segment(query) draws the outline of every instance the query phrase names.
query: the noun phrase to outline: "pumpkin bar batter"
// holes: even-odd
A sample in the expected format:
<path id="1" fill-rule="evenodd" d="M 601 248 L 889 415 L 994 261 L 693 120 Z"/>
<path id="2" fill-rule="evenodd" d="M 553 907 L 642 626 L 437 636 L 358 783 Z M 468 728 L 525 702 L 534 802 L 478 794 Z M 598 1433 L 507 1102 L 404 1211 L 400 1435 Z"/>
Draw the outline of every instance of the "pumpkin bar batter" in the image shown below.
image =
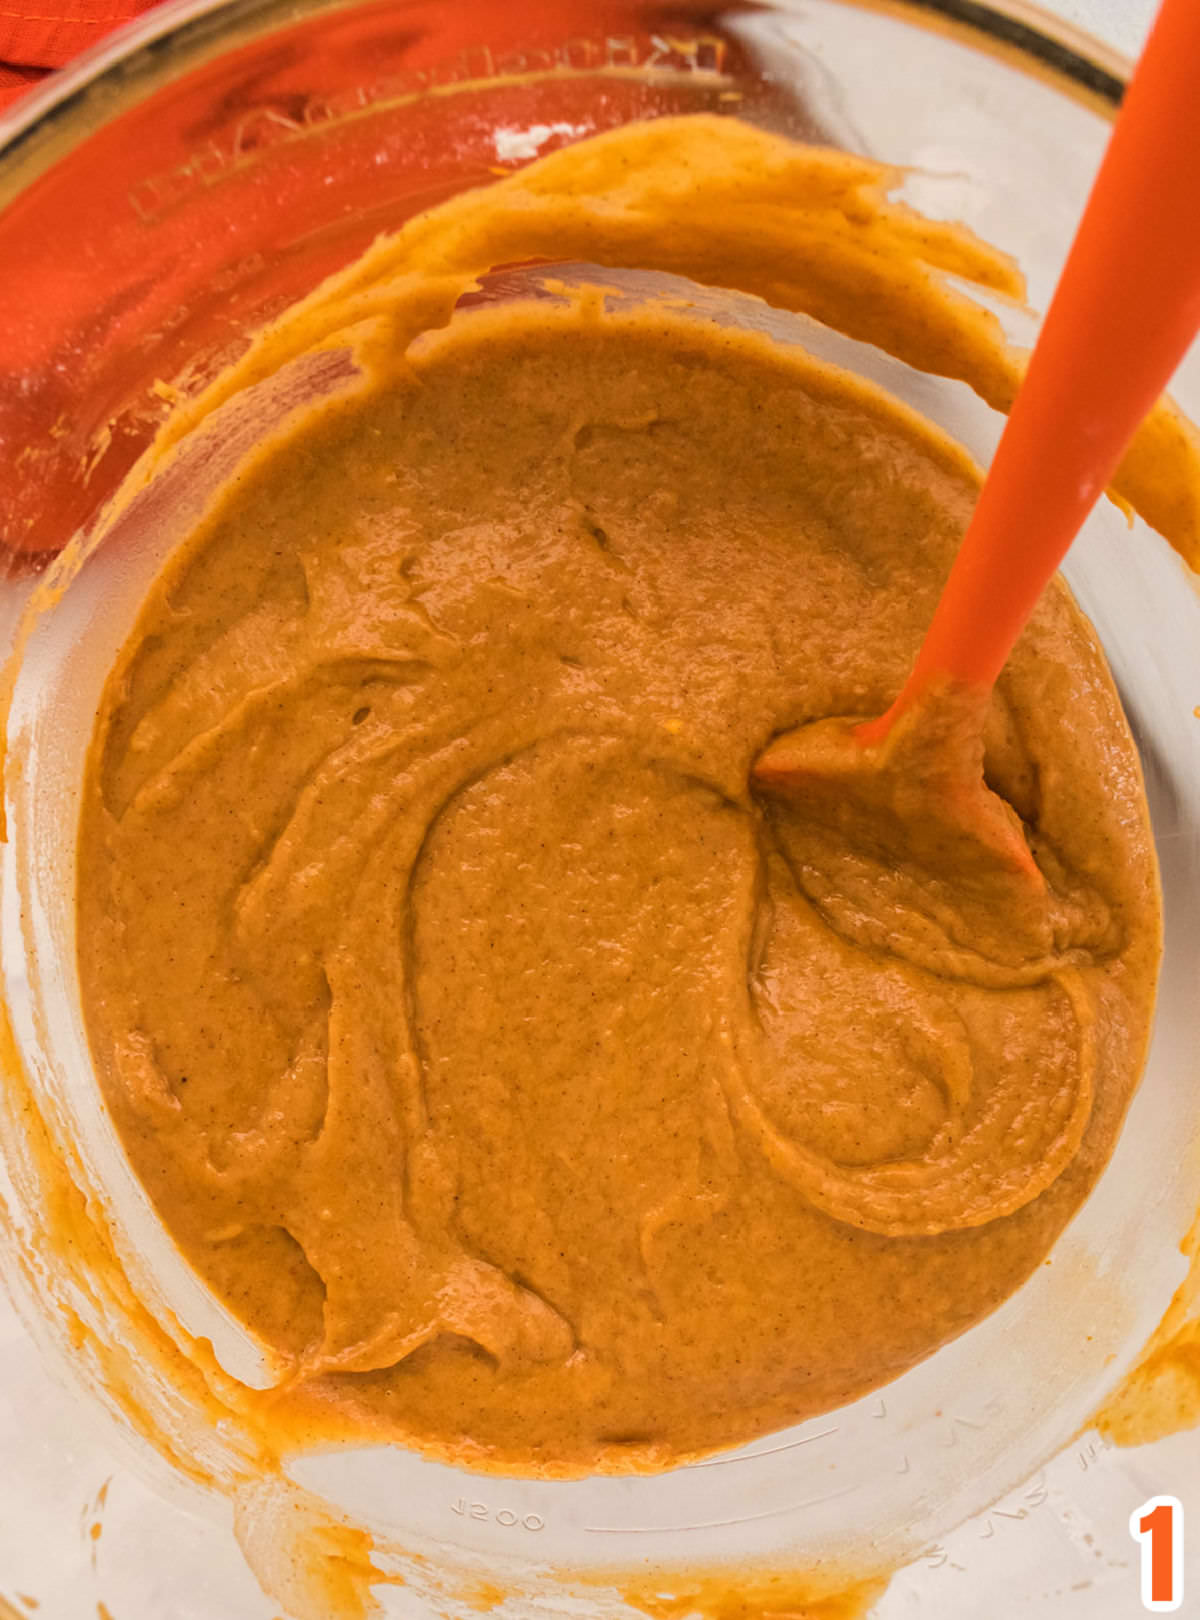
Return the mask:
<path id="1" fill-rule="evenodd" d="M 774 734 L 815 717 L 881 712 L 902 682 L 969 514 L 979 474 L 955 445 L 885 394 L 796 350 L 671 309 L 582 297 L 464 310 L 332 408 L 300 415 L 229 487 L 158 580 L 106 688 L 89 763 L 79 849 L 79 957 L 88 1026 L 107 1101 L 136 1170 L 189 1262 L 280 1361 L 276 1408 L 330 1433 L 396 1438 L 471 1465 L 547 1475 L 664 1466 L 826 1410 L 892 1378 L 991 1310 L 1038 1264 L 1105 1164 L 1144 1059 L 1159 950 L 1158 890 L 1137 757 L 1096 639 L 1061 585 L 1048 591 L 999 686 L 988 721 L 987 779 L 1018 811 L 1062 905 L 1033 945 L 950 919 L 923 930 L 885 884 L 830 885 L 825 832 L 748 789 L 750 763 Z"/>

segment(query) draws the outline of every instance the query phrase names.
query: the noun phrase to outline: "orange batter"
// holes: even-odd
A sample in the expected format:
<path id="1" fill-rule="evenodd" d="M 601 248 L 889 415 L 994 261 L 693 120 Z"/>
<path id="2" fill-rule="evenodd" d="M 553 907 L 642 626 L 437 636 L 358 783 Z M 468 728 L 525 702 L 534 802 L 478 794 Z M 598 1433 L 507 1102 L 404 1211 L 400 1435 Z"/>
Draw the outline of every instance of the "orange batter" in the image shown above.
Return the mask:
<path id="1" fill-rule="evenodd" d="M 874 166 L 703 117 L 617 131 L 423 217 L 259 346 L 243 379 L 348 332 L 357 340 L 365 381 L 333 407 L 297 416 L 233 482 L 157 582 L 104 693 L 79 837 L 79 953 L 89 1031 L 108 1102 L 137 1171 L 190 1262 L 279 1360 L 279 1410 L 330 1432 L 392 1436 L 472 1465 L 551 1474 L 665 1465 L 828 1409 L 893 1377 L 995 1307 L 1038 1263 L 1105 1163 L 1143 1062 L 1160 944 L 1156 877 L 1136 754 L 1097 643 L 1062 586 L 1048 591 L 999 686 L 987 724 L 986 778 L 1020 816 L 1059 904 L 1019 938 L 963 904 L 953 859 L 848 873 L 822 825 L 749 792 L 749 765 L 772 735 L 815 717 L 881 712 L 903 680 L 969 513 L 979 477 L 955 445 L 879 391 L 804 355 L 674 308 L 533 301 L 446 317 L 466 279 L 486 265 L 554 250 L 664 267 L 774 295 L 904 350 L 923 320 L 950 369 L 1001 395 L 1019 365 L 927 270 L 931 261 L 1003 285 L 1005 266 L 945 226 L 925 228 L 882 200 Z M 1163 406 L 1122 469 L 1125 492 L 1138 499 L 1176 421 Z M 742 218 L 717 222 L 696 191 L 724 184 Z"/>

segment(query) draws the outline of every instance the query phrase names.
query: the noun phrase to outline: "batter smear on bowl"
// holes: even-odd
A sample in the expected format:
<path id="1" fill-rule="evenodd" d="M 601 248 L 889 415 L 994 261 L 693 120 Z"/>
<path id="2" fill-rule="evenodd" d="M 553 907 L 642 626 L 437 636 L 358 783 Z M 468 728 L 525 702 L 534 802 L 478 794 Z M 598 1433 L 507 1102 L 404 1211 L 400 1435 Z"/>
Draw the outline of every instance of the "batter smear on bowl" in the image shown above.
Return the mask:
<path id="1" fill-rule="evenodd" d="M 750 766 L 772 735 L 823 716 L 879 713 L 902 684 L 971 510 L 980 476 L 963 451 L 885 393 L 804 353 L 674 308 L 575 296 L 429 316 L 471 258 L 438 248 L 437 211 L 418 226 L 391 292 L 355 312 L 401 311 L 388 329 L 395 353 L 334 407 L 299 415 L 232 482 L 159 578 L 105 690 L 90 761 L 79 843 L 79 963 L 89 1031 L 105 1095 L 132 1162 L 183 1254 L 280 1363 L 279 1410 L 331 1431 L 395 1438 L 469 1465 L 547 1475 L 664 1466 L 825 1411 L 894 1377 L 997 1306 L 1038 1264 L 1105 1164 L 1144 1060 L 1159 951 L 1158 887 L 1137 756 L 1095 636 L 1060 583 L 1046 593 L 991 699 L 983 771 L 1020 820 L 1056 903 L 1018 933 L 995 927 L 947 869 L 871 858 L 850 872 L 822 824 L 750 789 Z M 525 215 L 495 187 L 488 263 L 499 263 L 548 195 L 578 236 L 584 194 L 609 196 L 611 229 L 637 131 L 624 130 L 530 168 Z M 762 197 L 800 148 L 700 118 L 655 136 L 683 153 L 704 148 L 757 166 Z M 824 153 L 809 168 L 861 200 L 872 166 Z M 686 194 L 659 196 L 661 234 Z M 425 336 L 406 341 L 423 297 Z"/>

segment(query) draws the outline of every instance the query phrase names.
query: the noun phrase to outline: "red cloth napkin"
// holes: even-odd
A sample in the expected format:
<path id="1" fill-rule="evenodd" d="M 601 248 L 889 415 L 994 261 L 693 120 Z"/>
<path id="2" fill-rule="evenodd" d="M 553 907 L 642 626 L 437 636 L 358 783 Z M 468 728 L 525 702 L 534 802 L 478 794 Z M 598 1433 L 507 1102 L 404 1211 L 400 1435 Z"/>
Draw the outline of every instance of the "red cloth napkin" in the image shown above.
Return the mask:
<path id="1" fill-rule="evenodd" d="M 0 0 L 0 112 L 50 71 L 65 66 L 76 54 L 96 43 L 112 29 L 151 8 L 156 0 Z"/>

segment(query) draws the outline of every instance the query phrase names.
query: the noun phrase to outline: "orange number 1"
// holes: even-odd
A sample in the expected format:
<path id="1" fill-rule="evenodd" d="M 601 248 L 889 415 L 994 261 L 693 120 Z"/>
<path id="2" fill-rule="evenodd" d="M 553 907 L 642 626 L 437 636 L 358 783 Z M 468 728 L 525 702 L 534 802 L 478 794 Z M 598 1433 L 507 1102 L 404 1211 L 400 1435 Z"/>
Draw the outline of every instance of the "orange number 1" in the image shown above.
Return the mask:
<path id="1" fill-rule="evenodd" d="M 1141 1595 L 1143 1607 L 1151 1612 L 1166 1612 L 1178 1609 L 1183 1601 L 1183 1546 L 1184 1524 L 1183 1507 L 1177 1498 L 1170 1496 L 1155 1496 L 1144 1502 L 1130 1517 L 1130 1533 L 1141 1545 Z"/>

